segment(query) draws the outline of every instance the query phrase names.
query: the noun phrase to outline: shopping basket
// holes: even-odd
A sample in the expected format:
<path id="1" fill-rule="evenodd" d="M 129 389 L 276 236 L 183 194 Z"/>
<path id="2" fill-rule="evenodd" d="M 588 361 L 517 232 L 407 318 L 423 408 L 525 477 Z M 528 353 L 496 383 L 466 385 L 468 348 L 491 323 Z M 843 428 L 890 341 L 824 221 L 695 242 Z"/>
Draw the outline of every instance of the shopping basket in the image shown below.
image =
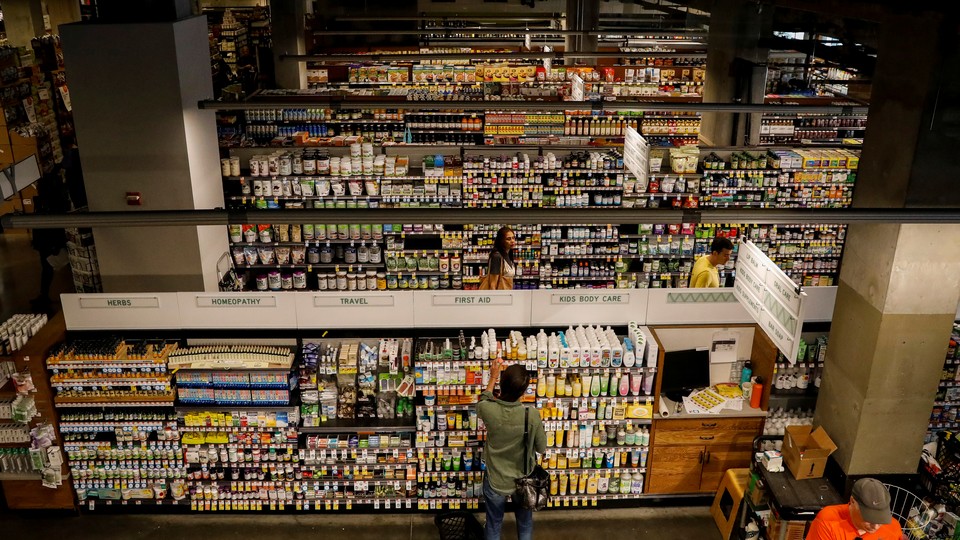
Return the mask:
<path id="1" fill-rule="evenodd" d="M 482 526 L 472 513 L 464 511 L 451 511 L 435 515 L 434 521 L 439 530 L 440 540 L 482 540 L 484 535 Z"/>
<path id="2" fill-rule="evenodd" d="M 917 538 L 926 538 L 926 531 L 930 524 L 932 518 L 928 504 L 919 497 L 908 490 L 889 484 L 885 484 L 890 494 L 891 500 L 890 504 L 891 512 L 900 524 L 906 538 L 910 539 Z"/>
<path id="3" fill-rule="evenodd" d="M 243 281 L 238 275 L 235 270 L 233 262 L 229 252 L 225 252 L 218 260 L 216 265 L 219 284 L 219 290 L 222 292 L 238 292 L 243 291 L 244 287 Z M 227 260 L 227 266 L 223 265 L 224 260 Z"/>

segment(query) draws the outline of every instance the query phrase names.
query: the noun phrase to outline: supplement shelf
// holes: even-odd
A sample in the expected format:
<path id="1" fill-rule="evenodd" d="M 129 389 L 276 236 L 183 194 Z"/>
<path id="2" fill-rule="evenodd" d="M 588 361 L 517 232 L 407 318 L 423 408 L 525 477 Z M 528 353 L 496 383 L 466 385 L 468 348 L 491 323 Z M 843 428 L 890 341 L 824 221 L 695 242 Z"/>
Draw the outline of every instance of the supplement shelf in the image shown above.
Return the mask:
<path id="1" fill-rule="evenodd" d="M 146 361 L 130 361 L 76 362 L 48 363 L 47 370 L 55 370 L 94 369 L 139 369 L 166 368 L 166 361 L 152 362 L 147 362 Z"/>
<path id="2" fill-rule="evenodd" d="M 130 386 L 155 385 L 169 385 L 171 381 L 168 379 L 165 380 L 145 377 L 143 378 L 111 379 L 98 379 L 96 378 L 82 379 L 51 380 L 51 386 L 65 385 L 78 386 L 111 386 L 126 385 Z"/>
<path id="3" fill-rule="evenodd" d="M 607 472 L 612 473 L 621 472 L 642 473 L 646 473 L 646 468 L 642 467 L 635 468 L 631 467 L 596 468 L 555 468 L 545 467 L 543 468 L 549 472 L 594 472 L 603 473 Z"/>
<path id="4" fill-rule="evenodd" d="M 600 239 L 561 239 L 541 238 L 541 244 L 545 246 L 547 245 L 569 243 L 602 243 L 606 244 L 613 243 L 619 243 L 620 238 Z"/>
<path id="5" fill-rule="evenodd" d="M 416 431 L 416 425 L 412 424 L 406 425 L 397 425 L 396 419 L 359 419 L 355 420 L 341 419 L 336 419 L 326 422 L 320 426 L 302 426 L 298 429 L 300 433 L 309 434 L 313 434 L 347 432 L 365 432 L 370 431 L 394 433 L 395 432 L 409 432 Z"/>
<path id="6" fill-rule="evenodd" d="M 651 419 L 637 419 L 617 420 L 611 419 L 543 419 L 541 423 L 554 426 L 563 425 L 563 426 L 578 425 L 601 425 L 630 423 L 637 426 L 653 425 Z M 619 448 L 623 446 L 617 445 L 618 446 L 598 447 L 577 447 L 580 448 L 608 448 L 612 449 Z M 545 398 L 548 400 L 552 398 Z"/>
<path id="7" fill-rule="evenodd" d="M 545 374 L 557 373 L 558 374 L 568 372 L 571 374 L 585 374 L 590 375 L 596 373 L 613 373 L 618 371 L 626 373 L 633 372 L 639 372 L 648 370 L 655 371 L 654 367 L 635 366 L 630 367 L 622 366 L 610 366 L 606 367 L 594 366 L 574 366 L 549 368 L 539 368 L 538 371 Z M 644 394 L 639 396 L 613 396 L 618 399 L 632 397 L 651 397 L 653 396 Z M 538 396 L 537 399 L 554 399 L 557 397 L 552 398 L 548 398 L 544 396 Z M 597 398 L 603 397 L 610 398 L 611 396 L 597 396 Z M 593 396 L 588 396 L 587 399 L 593 398 Z"/>
<path id="8" fill-rule="evenodd" d="M 95 511 L 97 506 L 114 507 L 143 506 L 153 506 L 184 507 L 189 505 L 190 501 L 186 499 L 181 500 L 163 499 L 165 500 L 143 499 L 134 499 L 124 500 L 120 499 L 114 500 L 89 499 L 80 501 L 81 508 L 91 511 Z"/>
<path id="9" fill-rule="evenodd" d="M 560 259 L 593 260 L 606 260 L 613 263 L 615 259 L 622 257 L 622 254 L 596 255 L 586 255 L 564 254 L 543 254 L 540 258 L 549 260 Z"/>
<path id="10" fill-rule="evenodd" d="M 254 242 L 230 242 L 231 247 L 270 247 L 283 246 L 296 247 L 303 246 L 308 247 L 312 244 L 320 248 L 324 244 L 342 244 L 379 243 L 382 239 L 373 238 L 369 239 L 316 239 L 306 240 L 302 242 L 272 242 L 268 243 Z"/>
<path id="11" fill-rule="evenodd" d="M 174 408 L 177 413 L 206 412 L 251 412 L 255 411 L 266 412 L 285 412 L 293 414 L 297 407 L 288 405 L 283 406 L 250 404 L 242 405 L 232 405 L 228 406 L 222 405 L 216 405 L 190 404 L 178 403 Z M 217 368 L 197 368 L 200 369 L 219 369 Z"/>
<path id="12" fill-rule="evenodd" d="M 363 195 L 323 196 L 299 196 L 295 195 L 283 196 L 261 195 L 233 195 L 228 197 L 228 200 L 237 200 L 254 202 L 261 201 L 293 202 L 302 201 L 351 201 L 355 202 L 364 201 L 378 201 L 382 198 L 377 195 Z"/>
<path id="13" fill-rule="evenodd" d="M 139 397 L 133 398 L 129 396 L 102 397 L 81 399 L 77 398 L 62 398 L 56 397 L 54 402 L 57 407 L 130 407 L 153 406 L 174 406 L 173 395 L 167 397 L 152 399 Z"/>
<path id="14" fill-rule="evenodd" d="M 543 190 L 550 192 L 556 191 L 560 192 L 567 191 L 623 191 L 623 186 L 543 186 Z"/>

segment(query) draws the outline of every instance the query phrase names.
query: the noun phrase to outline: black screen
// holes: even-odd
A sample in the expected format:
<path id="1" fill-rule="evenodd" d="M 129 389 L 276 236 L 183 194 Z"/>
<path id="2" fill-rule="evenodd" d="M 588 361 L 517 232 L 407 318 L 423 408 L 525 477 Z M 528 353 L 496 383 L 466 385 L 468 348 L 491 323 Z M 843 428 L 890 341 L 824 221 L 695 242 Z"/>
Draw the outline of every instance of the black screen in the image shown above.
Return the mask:
<path id="1" fill-rule="evenodd" d="M 709 350 L 691 350 L 665 352 L 663 368 L 661 374 L 661 394 L 674 401 L 678 401 L 692 390 L 710 386 L 710 369 Z"/>

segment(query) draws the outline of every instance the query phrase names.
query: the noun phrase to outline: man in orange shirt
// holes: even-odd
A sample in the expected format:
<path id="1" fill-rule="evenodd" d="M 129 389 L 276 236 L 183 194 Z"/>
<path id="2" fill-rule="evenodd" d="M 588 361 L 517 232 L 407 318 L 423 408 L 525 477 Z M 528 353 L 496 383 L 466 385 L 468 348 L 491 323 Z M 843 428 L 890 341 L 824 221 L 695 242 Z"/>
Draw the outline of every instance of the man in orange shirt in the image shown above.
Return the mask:
<path id="1" fill-rule="evenodd" d="M 892 516 L 890 508 L 890 495 L 884 484 L 873 478 L 865 478 L 857 481 L 854 485 L 849 503 L 845 505 L 836 505 L 824 507 L 817 515 L 810 528 L 805 540 L 901 540 L 903 534 L 899 523 Z"/>

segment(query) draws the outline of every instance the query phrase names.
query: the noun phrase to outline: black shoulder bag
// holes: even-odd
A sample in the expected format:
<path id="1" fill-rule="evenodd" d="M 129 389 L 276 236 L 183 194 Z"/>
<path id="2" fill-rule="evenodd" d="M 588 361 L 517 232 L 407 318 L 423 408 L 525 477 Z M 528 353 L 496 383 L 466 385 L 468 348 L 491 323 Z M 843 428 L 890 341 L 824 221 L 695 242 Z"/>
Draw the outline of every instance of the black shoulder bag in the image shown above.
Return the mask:
<path id="1" fill-rule="evenodd" d="M 546 507 L 549 501 L 549 490 L 550 480 L 549 475 L 539 464 L 535 464 L 531 472 L 520 478 L 516 479 L 516 490 L 513 496 L 513 500 L 520 508 L 537 511 Z M 524 407 L 524 436 L 523 440 L 524 450 L 523 468 L 527 467 L 529 452 L 529 435 L 528 420 L 529 408 Z"/>

